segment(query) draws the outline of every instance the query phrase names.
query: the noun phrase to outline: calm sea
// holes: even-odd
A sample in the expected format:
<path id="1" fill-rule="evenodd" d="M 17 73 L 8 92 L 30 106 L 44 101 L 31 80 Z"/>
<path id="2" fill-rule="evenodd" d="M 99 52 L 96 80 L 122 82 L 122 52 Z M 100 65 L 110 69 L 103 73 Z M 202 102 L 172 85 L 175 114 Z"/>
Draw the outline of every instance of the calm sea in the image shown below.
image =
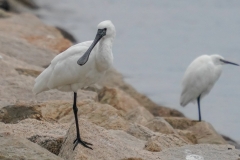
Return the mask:
<path id="1" fill-rule="evenodd" d="M 190 104 L 184 108 L 180 107 L 179 100 L 181 89 L 181 80 L 185 70 L 192 60 L 203 54 L 219 54 L 232 61 L 240 63 L 240 0 L 187 0 L 183 1 L 175 0 L 120 0 L 61 0 L 36 0 L 41 7 L 37 12 L 46 23 L 64 28 L 73 34 L 79 42 L 94 39 L 97 30 L 96 27 L 99 22 L 109 19 L 113 22 L 117 30 L 117 34 L 113 47 L 115 67 L 125 76 L 125 80 L 131 84 L 139 91 L 147 95 L 157 103 L 180 110 L 188 117 L 194 119 L 198 119 L 197 104 Z M 212 124 L 217 131 L 234 139 L 240 141 L 240 67 L 230 66 L 226 65 L 220 78 L 209 95 L 202 100 L 202 119 Z"/>

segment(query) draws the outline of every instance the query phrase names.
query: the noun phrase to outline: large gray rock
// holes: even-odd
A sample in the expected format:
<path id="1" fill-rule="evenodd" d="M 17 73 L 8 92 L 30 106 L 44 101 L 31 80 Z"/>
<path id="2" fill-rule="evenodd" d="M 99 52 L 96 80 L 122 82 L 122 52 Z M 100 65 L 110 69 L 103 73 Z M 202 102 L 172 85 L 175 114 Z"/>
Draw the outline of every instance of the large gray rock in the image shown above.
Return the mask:
<path id="1" fill-rule="evenodd" d="M 13 136 L 5 133 L 1 133 L 3 134 L 0 134 L 0 159 L 3 160 L 63 160 L 63 159 L 55 155 L 43 148 L 36 144 L 35 144 L 28 140 L 24 138 L 16 136 Z"/>

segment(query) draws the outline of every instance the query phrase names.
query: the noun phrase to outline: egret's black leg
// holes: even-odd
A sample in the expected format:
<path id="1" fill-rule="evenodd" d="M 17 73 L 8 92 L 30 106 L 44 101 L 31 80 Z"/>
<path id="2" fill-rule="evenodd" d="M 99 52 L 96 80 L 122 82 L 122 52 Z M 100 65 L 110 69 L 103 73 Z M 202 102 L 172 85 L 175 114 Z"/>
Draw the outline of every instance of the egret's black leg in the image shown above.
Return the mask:
<path id="1" fill-rule="evenodd" d="M 92 148 L 87 145 L 92 145 L 92 144 L 81 140 L 80 133 L 79 129 L 78 118 L 77 114 L 78 110 L 76 103 L 77 99 L 77 93 L 74 92 L 74 98 L 73 107 L 73 111 L 74 113 L 76 126 L 77 136 L 76 141 L 75 139 L 73 143 L 74 145 L 73 151 L 78 144 L 79 143 L 83 145 L 83 146 L 87 148 L 92 149 Z"/>
<path id="2" fill-rule="evenodd" d="M 197 97 L 198 107 L 199 119 L 199 123 L 201 120 L 201 116 L 200 103 L 200 99 L 201 95 L 199 95 L 198 99 Z"/>

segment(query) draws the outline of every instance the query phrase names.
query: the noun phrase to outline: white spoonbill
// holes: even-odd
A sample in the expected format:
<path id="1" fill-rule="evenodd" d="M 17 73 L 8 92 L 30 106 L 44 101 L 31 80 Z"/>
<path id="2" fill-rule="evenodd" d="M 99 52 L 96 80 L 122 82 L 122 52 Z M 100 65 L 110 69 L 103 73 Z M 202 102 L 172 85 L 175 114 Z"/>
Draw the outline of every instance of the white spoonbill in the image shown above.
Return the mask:
<path id="1" fill-rule="evenodd" d="M 180 101 L 180 105 L 184 107 L 185 106 L 190 102 L 195 102 L 197 99 L 198 105 L 199 121 L 201 121 L 200 101 L 205 95 L 209 93 L 212 88 L 217 80 L 218 80 L 221 74 L 223 64 L 230 64 L 239 66 L 238 64 L 225 60 L 222 56 L 218 55 L 202 55 L 194 60 L 188 67 L 184 75 L 182 82 L 182 91 Z"/>
<path id="2" fill-rule="evenodd" d="M 88 41 L 77 44 L 69 48 L 63 52 L 59 54 L 52 60 L 50 65 L 35 79 L 35 84 L 33 90 L 34 93 L 37 94 L 44 91 L 52 89 L 57 89 L 61 91 L 70 91 L 74 92 L 73 105 L 73 110 L 75 118 L 77 137 L 74 143 L 74 150 L 78 143 L 82 144 L 85 147 L 92 149 L 89 145 L 93 144 L 86 142 L 81 139 L 80 134 L 77 114 L 78 110 L 76 105 L 77 97 L 77 91 L 82 88 L 93 84 L 97 82 L 111 66 L 113 61 L 112 48 L 113 41 L 116 33 L 115 28 L 111 21 L 107 20 L 102 22 L 98 24 L 98 30 L 94 41 Z"/>

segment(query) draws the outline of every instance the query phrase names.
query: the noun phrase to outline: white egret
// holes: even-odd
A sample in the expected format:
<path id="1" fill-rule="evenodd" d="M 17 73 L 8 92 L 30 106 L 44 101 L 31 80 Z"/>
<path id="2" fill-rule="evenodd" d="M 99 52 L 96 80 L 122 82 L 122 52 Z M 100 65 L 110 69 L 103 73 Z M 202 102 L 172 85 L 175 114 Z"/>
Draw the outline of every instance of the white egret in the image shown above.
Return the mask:
<path id="1" fill-rule="evenodd" d="M 114 38 L 116 33 L 115 28 L 111 21 L 107 20 L 102 22 L 98 24 L 98 29 L 97 34 L 94 41 L 88 41 L 77 44 L 69 48 L 63 52 L 59 54 L 52 60 L 50 65 L 35 79 L 35 84 L 33 90 L 34 93 L 37 94 L 44 91 L 52 89 L 57 89 L 61 91 L 70 91 L 74 92 L 73 105 L 73 110 L 75 118 L 77 137 L 74 143 L 74 150 L 78 143 L 82 144 L 85 147 L 92 149 L 89 145 L 93 144 L 86 142 L 81 139 L 79 129 L 77 113 L 78 111 L 76 103 L 77 99 L 77 91 L 82 88 L 93 84 L 97 82 L 112 65 L 113 59 L 112 50 L 112 46 Z"/>
<path id="2" fill-rule="evenodd" d="M 194 60 L 188 67 L 184 75 L 182 82 L 182 91 L 180 101 L 180 105 L 184 107 L 185 106 L 190 102 L 195 102 L 197 99 L 198 105 L 199 121 L 201 121 L 200 101 L 205 95 L 209 93 L 212 88 L 217 80 L 218 80 L 221 74 L 223 64 L 230 64 L 239 66 L 238 64 L 231 62 L 225 60 L 222 56 L 218 55 L 202 55 Z"/>

